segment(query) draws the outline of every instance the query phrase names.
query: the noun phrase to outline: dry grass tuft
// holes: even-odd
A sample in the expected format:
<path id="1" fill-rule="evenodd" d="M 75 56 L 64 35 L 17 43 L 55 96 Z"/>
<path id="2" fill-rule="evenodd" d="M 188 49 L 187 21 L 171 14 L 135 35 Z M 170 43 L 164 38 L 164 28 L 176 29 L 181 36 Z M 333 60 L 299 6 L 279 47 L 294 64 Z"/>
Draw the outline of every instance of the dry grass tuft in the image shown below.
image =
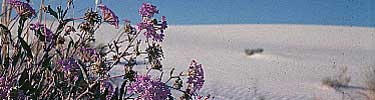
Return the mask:
<path id="1" fill-rule="evenodd" d="M 371 100 L 375 100 L 375 67 L 370 67 L 370 68 L 366 73 L 365 81 L 366 85 L 369 90 L 367 94 L 370 99 Z"/>
<path id="2" fill-rule="evenodd" d="M 346 75 L 347 71 L 347 67 L 343 67 L 345 68 L 341 69 L 340 74 L 339 72 L 338 76 L 330 77 L 325 78 L 321 80 L 322 84 L 330 87 L 336 88 L 342 86 L 347 86 L 351 80 L 351 78 L 350 77 Z"/>

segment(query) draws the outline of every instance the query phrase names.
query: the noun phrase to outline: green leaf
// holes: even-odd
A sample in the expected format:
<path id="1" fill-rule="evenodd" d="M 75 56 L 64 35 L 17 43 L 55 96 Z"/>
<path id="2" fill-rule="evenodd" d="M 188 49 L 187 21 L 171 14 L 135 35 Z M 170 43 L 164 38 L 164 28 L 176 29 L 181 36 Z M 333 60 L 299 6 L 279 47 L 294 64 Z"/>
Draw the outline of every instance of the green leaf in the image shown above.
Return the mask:
<path id="1" fill-rule="evenodd" d="M 108 95 L 108 91 L 109 92 L 107 88 L 106 88 L 104 92 L 105 93 L 100 94 L 100 97 L 98 97 L 102 100 L 105 100 L 107 95 Z"/>
<path id="2" fill-rule="evenodd" d="M 59 24 L 57 28 L 55 34 L 56 32 L 56 37 L 53 38 L 56 40 L 58 35 L 60 35 L 62 31 L 63 31 L 65 26 L 67 23 L 65 22 L 63 22 Z"/>
<path id="3" fill-rule="evenodd" d="M 93 93 L 94 94 L 94 98 L 100 98 L 101 94 L 100 96 L 100 90 L 99 92 L 100 88 L 100 82 L 96 82 L 92 84 L 95 84 L 91 87 L 93 88 L 89 88 L 89 92 Z"/>
<path id="4" fill-rule="evenodd" d="M 18 35 L 16 36 L 21 37 L 22 32 L 24 27 L 24 24 L 27 19 L 28 18 L 26 18 L 22 16 L 21 16 L 19 21 L 18 32 L 17 30 L 18 34 Z"/>
<path id="5" fill-rule="evenodd" d="M 4 65 L 5 69 L 8 69 L 9 67 L 10 62 L 10 58 L 8 57 L 7 56 L 4 60 Z"/>
<path id="6" fill-rule="evenodd" d="M 67 50 L 65 57 L 68 57 L 69 51 L 70 53 L 70 49 L 74 44 L 75 43 L 71 40 L 68 45 Z"/>
<path id="7" fill-rule="evenodd" d="M 82 62 L 78 61 L 79 67 L 81 71 L 83 78 L 88 84 L 89 82 L 88 76 L 87 73 L 87 69 L 86 71 L 84 67 L 83 69 L 84 64 Z"/>
<path id="8" fill-rule="evenodd" d="M 62 57 L 63 56 L 61 52 L 61 51 L 56 49 L 55 51 L 58 55 L 58 56 Z"/>
<path id="9" fill-rule="evenodd" d="M 53 56 L 49 57 L 47 57 L 43 62 L 42 67 L 46 68 L 51 71 L 52 69 L 51 62 L 51 58 L 52 60 Z"/>
<path id="10" fill-rule="evenodd" d="M 23 85 L 25 83 L 29 76 L 28 73 L 28 72 L 25 68 L 25 71 L 24 69 L 20 77 L 19 81 L 20 85 Z"/>
<path id="11" fill-rule="evenodd" d="M 127 80 L 124 80 L 124 82 L 122 83 L 119 93 L 120 91 L 119 95 L 120 99 L 121 97 L 122 99 L 123 95 L 126 95 L 125 87 L 127 82 Z"/>
<path id="12" fill-rule="evenodd" d="M 16 65 L 18 62 L 23 53 L 19 51 L 18 52 L 15 56 L 14 55 L 12 59 L 13 59 L 12 65 L 15 66 L 16 66 Z"/>
<path id="13" fill-rule="evenodd" d="M 32 58 L 33 57 L 32 52 L 30 47 L 23 38 L 19 37 L 19 39 L 21 43 L 22 48 L 27 51 L 26 52 L 26 53 L 29 58 Z"/>
<path id="14" fill-rule="evenodd" d="M 62 13 L 62 9 L 61 5 L 57 7 L 58 14 L 61 15 Z"/>
<path id="15" fill-rule="evenodd" d="M 45 40 L 45 36 L 43 35 L 41 30 L 39 30 L 41 29 L 37 30 L 36 35 L 39 39 L 40 41 L 44 41 Z"/>
<path id="16" fill-rule="evenodd" d="M 23 80 L 22 84 L 20 84 L 21 86 L 20 87 L 21 90 L 28 91 L 27 94 L 31 94 L 30 91 L 27 90 L 32 90 L 34 88 L 31 86 L 31 83 L 30 80 L 27 79 Z M 21 81 L 21 80 L 20 80 Z M 20 82 L 21 83 L 21 82 Z"/>
<path id="17" fill-rule="evenodd" d="M 58 19 L 58 15 L 50 6 L 50 4 L 47 8 L 47 13 L 48 13 L 57 19 Z"/>

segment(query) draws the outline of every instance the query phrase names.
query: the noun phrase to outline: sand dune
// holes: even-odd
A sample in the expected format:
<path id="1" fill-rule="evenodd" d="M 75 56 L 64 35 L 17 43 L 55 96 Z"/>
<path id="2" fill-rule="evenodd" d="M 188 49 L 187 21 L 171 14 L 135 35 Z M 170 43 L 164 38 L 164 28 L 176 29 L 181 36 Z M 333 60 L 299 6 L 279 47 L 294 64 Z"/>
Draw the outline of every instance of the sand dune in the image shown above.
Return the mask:
<path id="1" fill-rule="evenodd" d="M 171 26 L 167 31 L 167 36 L 163 45 L 164 47 L 166 60 L 164 60 L 165 70 L 169 70 L 173 67 L 176 67 L 178 72 L 184 70 L 192 59 L 196 59 L 203 64 L 206 72 L 206 83 L 201 93 L 214 95 L 216 100 L 255 100 L 263 97 L 267 100 L 314 100 L 318 99 L 325 100 L 336 100 L 341 99 L 341 94 L 330 88 L 321 85 L 321 79 L 335 75 L 341 67 L 348 66 L 348 75 L 353 78 L 350 85 L 357 86 L 364 86 L 363 73 L 369 66 L 375 66 L 375 41 L 374 36 L 375 32 L 375 28 L 336 26 L 302 25 L 197 25 L 193 26 Z M 265 52 L 251 56 L 247 56 L 244 52 L 245 49 L 252 49 L 254 48 L 263 48 Z M 114 35 L 106 35 L 103 37 L 97 37 L 102 40 L 108 40 Z M 104 31 L 104 29 L 98 30 L 108 34 L 117 33 Z M 115 72 L 122 68 L 114 69 Z"/>

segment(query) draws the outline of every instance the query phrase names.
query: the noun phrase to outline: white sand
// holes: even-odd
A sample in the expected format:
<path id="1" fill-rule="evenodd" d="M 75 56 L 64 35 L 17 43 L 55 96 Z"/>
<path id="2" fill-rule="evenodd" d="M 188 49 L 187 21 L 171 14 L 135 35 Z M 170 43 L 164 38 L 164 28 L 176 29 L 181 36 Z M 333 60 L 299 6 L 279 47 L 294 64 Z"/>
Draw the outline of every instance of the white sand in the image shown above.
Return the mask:
<path id="1" fill-rule="evenodd" d="M 192 59 L 195 59 L 204 65 L 206 82 L 201 94 L 211 94 L 217 100 L 252 100 L 264 96 L 266 100 L 314 100 L 318 99 L 327 100 L 336 100 L 341 99 L 341 94 L 333 89 L 328 87 L 321 86 L 321 79 L 335 75 L 344 66 L 348 67 L 348 74 L 352 79 L 351 86 L 364 86 L 364 73 L 369 66 L 375 66 L 375 41 L 374 36 L 375 32 L 375 28 L 348 27 L 338 26 L 298 25 L 197 25 L 195 26 L 170 26 L 167 31 L 167 35 L 163 45 L 166 59 L 163 61 L 165 70 L 169 71 L 172 67 L 176 67 L 177 71 L 181 71 L 185 70 Z M 263 48 L 265 52 L 251 56 L 247 56 L 244 52 L 245 49 L 253 49 L 255 48 Z M 98 40 L 108 40 L 112 35 L 108 34 L 116 32 L 108 32 L 101 30 L 109 35 L 101 35 Z M 116 71 L 122 68 L 115 68 Z"/>

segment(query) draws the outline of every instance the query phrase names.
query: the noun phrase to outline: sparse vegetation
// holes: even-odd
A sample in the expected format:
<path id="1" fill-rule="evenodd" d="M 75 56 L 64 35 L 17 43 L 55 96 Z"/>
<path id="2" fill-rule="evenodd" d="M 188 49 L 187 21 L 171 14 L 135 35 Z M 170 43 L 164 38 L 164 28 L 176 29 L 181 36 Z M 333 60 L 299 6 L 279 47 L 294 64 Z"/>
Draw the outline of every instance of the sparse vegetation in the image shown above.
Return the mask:
<path id="1" fill-rule="evenodd" d="M 258 48 L 256 49 L 245 49 L 245 54 L 249 56 L 253 55 L 257 53 L 262 53 L 264 50 L 262 48 Z"/>
<path id="2" fill-rule="evenodd" d="M 370 67 L 370 69 L 366 72 L 365 81 L 366 84 L 368 89 L 369 89 L 367 94 L 368 96 L 371 100 L 375 100 L 375 67 Z"/>
<path id="3" fill-rule="evenodd" d="M 321 80 L 322 84 L 330 87 L 336 88 L 344 86 L 347 86 L 349 84 L 350 80 L 351 80 L 349 76 L 346 75 L 347 71 L 347 67 L 343 67 L 345 68 L 341 69 L 340 73 L 336 76 L 324 78 Z"/>

